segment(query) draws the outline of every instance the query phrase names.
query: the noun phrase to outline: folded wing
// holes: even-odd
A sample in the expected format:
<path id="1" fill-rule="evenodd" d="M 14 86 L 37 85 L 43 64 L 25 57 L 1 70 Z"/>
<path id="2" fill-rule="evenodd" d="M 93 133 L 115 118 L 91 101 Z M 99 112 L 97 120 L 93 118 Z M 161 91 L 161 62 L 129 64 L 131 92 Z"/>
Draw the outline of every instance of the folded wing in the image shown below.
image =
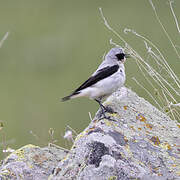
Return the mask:
<path id="1" fill-rule="evenodd" d="M 80 91 L 95 84 L 100 81 L 112 75 L 113 74 L 118 71 L 119 67 L 118 65 L 113 65 L 115 66 L 108 66 L 99 70 L 96 74 L 97 75 L 92 76 L 79 87 L 71 94 L 76 94 Z"/>

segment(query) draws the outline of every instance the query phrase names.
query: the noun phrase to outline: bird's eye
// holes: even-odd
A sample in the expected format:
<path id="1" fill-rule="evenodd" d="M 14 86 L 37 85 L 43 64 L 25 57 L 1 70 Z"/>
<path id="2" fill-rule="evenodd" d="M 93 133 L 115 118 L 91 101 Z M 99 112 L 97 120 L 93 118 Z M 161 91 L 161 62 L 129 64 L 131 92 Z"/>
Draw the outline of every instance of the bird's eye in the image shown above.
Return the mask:
<path id="1" fill-rule="evenodd" d="M 121 54 L 117 54 L 115 55 L 119 61 L 123 60 L 125 56 L 125 54 L 123 53 L 119 53 Z"/>

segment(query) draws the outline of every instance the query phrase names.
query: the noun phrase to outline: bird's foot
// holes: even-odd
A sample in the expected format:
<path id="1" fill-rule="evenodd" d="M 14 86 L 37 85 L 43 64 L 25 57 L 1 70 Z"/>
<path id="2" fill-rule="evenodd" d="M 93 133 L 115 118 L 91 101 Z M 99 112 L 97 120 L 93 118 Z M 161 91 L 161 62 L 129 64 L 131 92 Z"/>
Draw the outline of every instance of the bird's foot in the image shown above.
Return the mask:
<path id="1" fill-rule="evenodd" d="M 110 107 L 105 107 L 101 109 L 101 118 L 100 116 L 99 120 L 104 119 L 106 119 L 110 121 L 117 121 L 113 119 L 112 120 L 111 116 L 107 116 L 106 113 L 110 113 L 111 114 L 118 113 L 116 112 Z"/>
<path id="2" fill-rule="evenodd" d="M 113 113 L 117 114 L 118 113 L 114 111 L 111 107 L 107 106 L 105 107 L 104 108 L 104 112 L 110 113 L 111 114 L 115 114 Z"/>
<path id="3" fill-rule="evenodd" d="M 113 119 L 112 120 L 111 116 L 106 116 L 105 114 L 101 114 L 103 115 L 99 118 L 99 120 L 104 119 L 106 119 L 110 121 L 117 121 Z"/>
<path id="4" fill-rule="evenodd" d="M 114 111 L 111 107 L 107 106 L 106 107 L 102 104 L 100 100 L 96 99 L 95 100 L 97 103 L 98 101 L 98 105 L 99 103 L 101 109 L 99 121 L 101 119 L 106 119 L 111 121 L 115 121 L 113 118 L 112 120 L 110 116 L 106 116 L 106 113 L 110 113 L 111 114 L 118 113 Z"/>

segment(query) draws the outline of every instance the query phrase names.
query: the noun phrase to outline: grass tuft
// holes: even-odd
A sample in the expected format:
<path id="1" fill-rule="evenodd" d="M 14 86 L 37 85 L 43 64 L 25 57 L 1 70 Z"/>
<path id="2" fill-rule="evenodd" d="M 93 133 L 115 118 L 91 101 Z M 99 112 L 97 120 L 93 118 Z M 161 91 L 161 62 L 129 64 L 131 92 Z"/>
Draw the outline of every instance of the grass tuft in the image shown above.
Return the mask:
<path id="1" fill-rule="evenodd" d="M 132 78 L 137 85 L 143 91 L 152 99 L 154 105 L 160 110 L 168 115 L 171 119 L 180 121 L 180 79 L 173 70 L 168 63 L 165 57 L 164 53 L 159 50 L 158 46 L 153 43 L 150 39 L 140 34 L 132 29 L 125 28 L 123 33 L 127 35 L 130 33 L 134 35 L 138 38 L 143 42 L 146 53 L 145 57 L 142 56 L 116 31 L 112 28 L 105 17 L 103 13 L 102 8 L 99 8 L 100 14 L 103 21 L 108 30 L 109 30 L 114 34 L 124 43 L 125 49 L 134 59 L 140 72 L 148 84 L 148 89 L 145 84 L 139 83 L 142 82 L 135 77 Z M 178 46 L 174 44 L 170 36 L 166 30 L 159 17 L 155 6 L 151 0 L 149 2 L 155 15 L 156 19 L 160 25 L 167 38 L 176 54 L 178 60 L 180 59 L 180 55 L 177 48 Z M 179 32 L 179 24 L 172 6 L 173 1 L 169 0 L 169 6 L 174 18 L 178 32 Z M 110 43 L 114 45 L 118 45 L 110 39 Z"/>

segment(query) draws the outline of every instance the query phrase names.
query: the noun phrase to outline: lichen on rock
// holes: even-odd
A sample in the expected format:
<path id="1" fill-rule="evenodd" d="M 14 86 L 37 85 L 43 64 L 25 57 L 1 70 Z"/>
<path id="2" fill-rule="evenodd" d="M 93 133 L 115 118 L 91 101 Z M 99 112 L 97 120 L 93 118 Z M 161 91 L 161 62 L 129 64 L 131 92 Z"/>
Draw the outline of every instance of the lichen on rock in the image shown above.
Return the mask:
<path id="1" fill-rule="evenodd" d="M 115 121 L 110 121 L 106 119 L 101 119 L 101 111 L 99 110 L 93 120 L 89 125 L 76 139 L 74 143 L 76 148 L 71 149 L 71 152 L 66 160 L 60 162 L 57 167 L 58 168 L 62 169 L 62 171 L 55 172 L 51 177 L 51 179 L 63 179 L 102 180 L 111 179 L 112 177 L 119 180 L 123 179 L 174 179 L 178 178 L 180 169 L 180 161 L 178 151 L 178 142 L 180 131 L 177 125 L 177 122 L 172 120 L 145 100 L 137 95 L 129 89 L 123 87 L 108 98 L 104 104 L 111 107 L 116 112 L 116 115 L 107 114 Z"/>
<path id="2" fill-rule="evenodd" d="M 123 87 L 118 91 L 111 95 L 106 101 L 104 105 L 113 109 L 117 113 L 111 114 L 106 114 L 113 120 L 103 119 L 101 117 L 101 110 L 99 110 L 93 120 L 84 131 L 77 136 L 71 149 L 68 153 L 57 149 L 54 147 L 49 149 L 49 147 L 44 148 L 40 148 L 36 146 L 26 146 L 12 153 L 4 160 L 0 170 L 0 177 L 10 179 L 27 179 L 72 180 L 127 180 L 132 179 L 149 180 L 153 179 L 158 180 L 171 180 L 178 179 L 180 175 L 180 158 L 179 154 L 180 138 L 180 131 L 179 124 L 171 119 L 148 102 L 127 88 Z"/>
<path id="3" fill-rule="evenodd" d="M 62 160 L 67 153 L 62 150 L 58 149 L 54 147 L 49 147 L 41 148 L 37 146 L 29 144 L 19 149 L 18 149 L 12 153 L 6 158 L 4 159 L 2 164 L 0 168 L 0 179 L 4 180 L 5 179 L 10 179 L 14 180 L 16 179 L 33 180 L 48 179 L 49 175 L 52 174 L 53 169 L 54 169 L 59 161 Z"/>

